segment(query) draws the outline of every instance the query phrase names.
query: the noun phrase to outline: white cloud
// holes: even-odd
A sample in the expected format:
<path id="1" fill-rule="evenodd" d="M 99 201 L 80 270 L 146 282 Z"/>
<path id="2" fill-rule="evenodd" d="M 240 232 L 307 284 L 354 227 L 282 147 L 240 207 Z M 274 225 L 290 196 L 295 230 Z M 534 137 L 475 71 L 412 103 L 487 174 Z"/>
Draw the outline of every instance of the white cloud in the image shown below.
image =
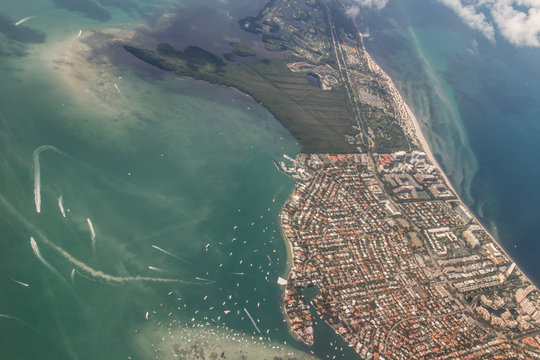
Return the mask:
<path id="1" fill-rule="evenodd" d="M 540 47 L 540 0 L 437 0 L 437 1 L 453 10 L 462 20 L 467 25 L 483 34 L 489 40 L 495 43 L 495 34 L 497 31 L 507 40 L 511 43 L 517 46 L 527 46 Z M 360 12 L 362 7 L 366 7 L 380 10 L 386 6 L 389 0 L 348 0 L 350 6 L 347 7 L 347 13 L 355 18 Z"/>
<path id="2" fill-rule="evenodd" d="M 502 35 L 512 43 L 519 46 L 540 46 L 540 2 L 531 0 L 514 1 L 521 9 L 525 9 L 526 12 L 516 9 L 513 5 L 511 1 L 498 1 L 493 7 L 493 18 Z"/>
<path id="3" fill-rule="evenodd" d="M 495 31 L 494 26 L 490 24 L 486 18 L 485 14 L 477 10 L 474 5 L 470 4 L 464 4 L 459 0 L 439 0 L 439 1 L 453 10 L 466 24 L 472 28 L 481 32 L 491 41 L 495 41 Z"/>
<path id="4" fill-rule="evenodd" d="M 437 0 L 452 9 L 462 20 L 466 24 L 472 28 L 479 31 L 485 35 L 489 40 L 494 41 L 495 29 L 499 30 L 500 34 L 511 43 L 517 46 L 531 46 L 540 47 L 540 0 Z"/>

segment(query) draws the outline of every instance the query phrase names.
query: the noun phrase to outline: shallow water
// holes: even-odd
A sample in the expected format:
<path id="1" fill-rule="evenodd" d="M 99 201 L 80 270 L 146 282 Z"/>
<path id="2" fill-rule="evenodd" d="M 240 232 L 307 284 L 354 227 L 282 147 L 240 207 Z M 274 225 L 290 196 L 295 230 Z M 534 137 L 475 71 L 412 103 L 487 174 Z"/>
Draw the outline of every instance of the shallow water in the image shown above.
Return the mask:
<path id="1" fill-rule="evenodd" d="M 120 37 L 141 43 L 151 27 L 161 32 L 152 41 L 176 40 L 179 48 L 191 40 L 216 51 L 225 51 L 227 41 L 251 37 L 236 30 L 236 18 L 255 13 L 265 1 L 105 1 L 7 1 L 0 4 L 0 231 L 0 354 L 6 358 L 66 359 L 148 357 L 163 347 L 162 358 L 173 355 L 176 344 L 204 344 L 213 333 L 219 333 L 221 349 L 237 349 L 229 333 L 238 333 L 252 355 L 273 356 L 308 350 L 290 338 L 280 312 L 281 292 L 275 282 L 286 266 L 286 253 L 278 228 L 278 214 L 294 183 L 276 171 L 272 163 L 284 153 L 295 155 L 299 149 L 294 140 L 265 109 L 237 91 L 163 74 L 126 55 L 111 38 Z M 364 19 L 372 34 L 367 47 L 393 78 L 420 118 L 424 120 L 430 144 L 466 200 L 487 224 L 496 224 L 502 242 L 532 279 L 540 279 L 534 260 L 540 246 L 537 237 L 538 201 L 536 155 L 538 132 L 538 99 L 531 96 L 540 90 L 536 51 L 511 48 L 503 43 L 493 46 L 470 34 L 442 7 L 431 6 L 418 9 L 412 2 L 391 2 L 381 14 Z M 215 20 L 227 28 L 226 41 L 207 44 L 215 33 L 185 26 L 187 16 L 201 15 L 198 27 Z M 39 215 L 36 211 L 36 149 L 44 145 L 55 146 L 39 153 Z M 321 359 L 335 353 L 326 342 L 312 349 Z M 447 20 L 433 24 L 429 12 Z M 243 309 L 250 313 L 262 334 L 252 324 Z M 87 43 L 100 50 L 89 53 Z M 15 21 L 34 16 L 15 27 Z"/>
<path id="2" fill-rule="evenodd" d="M 304 358 L 302 347 L 288 333 L 280 312 L 281 296 L 276 280 L 286 270 L 286 252 L 279 234 L 278 214 L 294 183 L 275 170 L 272 160 L 278 160 L 283 153 L 295 156 L 299 147 L 291 136 L 266 110 L 239 91 L 163 74 L 125 55 L 111 39 L 132 33 L 110 29 L 139 27 L 188 4 L 151 3 L 143 2 L 121 2 L 108 6 L 87 1 L 51 3 L 69 10 L 52 8 L 37 1 L 9 2 L 1 4 L 0 10 L 10 23 L 33 14 L 43 14 L 21 24 L 28 39 L 7 32 L 0 36 L 1 61 L 0 110 L 0 168 L 0 228 L 2 232 L 0 270 L 0 345 L 2 358 L 82 359 L 142 357 L 154 350 L 151 343 L 141 337 L 142 330 L 173 321 L 182 328 L 194 326 L 203 333 L 224 325 L 250 340 L 252 335 L 262 339 L 249 346 L 248 354 L 279 354 L 268 350 L 279 345 L 285 354 L 295 350 L 298 358 Z M 242 309 L 246 308 L 263 334 L 259 334 Z M 182 340 L 199 339 L 194 332 Z M 44 41 L 35 41 L 37 33 Z M 89 52 L 88 43 L 96 50 Z"/>

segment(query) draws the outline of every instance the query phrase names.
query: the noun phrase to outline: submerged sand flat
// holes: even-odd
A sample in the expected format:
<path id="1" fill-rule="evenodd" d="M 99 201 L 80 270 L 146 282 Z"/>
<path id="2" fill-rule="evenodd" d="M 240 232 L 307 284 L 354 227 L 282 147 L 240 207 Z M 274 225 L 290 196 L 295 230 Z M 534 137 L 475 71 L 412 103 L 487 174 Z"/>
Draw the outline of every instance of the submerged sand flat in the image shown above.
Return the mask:
<path id="1" fill-rule="evenodd" d="M 158 359 L 256 359 L 260 360 L 277 358 L 295 360 L 306 360 L 317 359 L 313 355 L 300 351 L 287 344 L 273 342 L 261 337 L 250 336 L 232 329 L 206 324 L 182 324 L 175 320 L 167 324 L 158 323 L 150 324 L 143 329 L 136 331 L 133 339 L 137 347 L 141 348 L 141 352 Z"/>

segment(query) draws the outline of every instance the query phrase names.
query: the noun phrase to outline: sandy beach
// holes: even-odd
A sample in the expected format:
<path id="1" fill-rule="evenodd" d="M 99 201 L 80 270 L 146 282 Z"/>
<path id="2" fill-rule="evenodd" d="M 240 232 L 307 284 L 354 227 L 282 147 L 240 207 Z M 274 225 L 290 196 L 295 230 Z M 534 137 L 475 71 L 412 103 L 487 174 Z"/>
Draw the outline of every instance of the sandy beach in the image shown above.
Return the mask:
<path id="1" fill-rule="evenodd" d="M 378 65 L 371 57 L 364 47 L 364 49 L 370 69 L 380 75 L 386 82 L 393 99 L 393 101 L 402 120 L 405 132 L 410 135 L 413 140 L 417 143 L 421 150 L 425 152 L 429 160 L 437 170 L 440 175 L 444 180 L 448 188 L 450 188 L 457 198 L 466 208 L 477 224 L 481 226 L 483 230 L 487 233 L 500 250 L 510 259 L 515 263 L 508 253 L 499 242 L 478 219 L 475 215 L 462 199 L 436 159 L 426 138 L 422 130 L 420 123 L 409 106 L 404 100 L 391 79 Z M 516 263 L 516 267 L 520 273 L 526 276 L 523 272 Z M 533 282 L 527 277 L 529 281 Z"/>

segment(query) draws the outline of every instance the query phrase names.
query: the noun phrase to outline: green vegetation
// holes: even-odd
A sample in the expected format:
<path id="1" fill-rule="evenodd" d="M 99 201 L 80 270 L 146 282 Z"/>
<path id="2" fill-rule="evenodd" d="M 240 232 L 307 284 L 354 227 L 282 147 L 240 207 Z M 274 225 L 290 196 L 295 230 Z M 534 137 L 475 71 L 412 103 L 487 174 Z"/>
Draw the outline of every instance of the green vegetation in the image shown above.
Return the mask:
<path id="1" fill-rule="evenodd" d="M 256 56 L 256 50 L 241 42 L 229 42 L 233 50 L 224 54 L 222 58 L 200 48 L 191 46 L 182 51 L 175 50 L 169 44 L 159 44 L 156 50 L 146 50 L 126 46 L 125 49 L 139 58 L 164 70 L 218 84 L 234 87 L 251 96 L 266 107 L 299 141 L 304 152 L 328 152 L 335 153 L 356 151 L 355 142 L 364 150 L 386 153 L 410 148 L 410 142 L 395 116 L 390 96 L 371 73 L 365 72 L 368 65 L 353 66 L 353 82 L 339 65 L 347 62 L 342 48 L 337 48 L 337 61 L 332 39 L 334 35 L 338 43 L 346 42 L 356 46 L 360 40 L 356 26 L 339 0 L 314 0 L 310 2 L 283 0 L 270 0 L 256 17 L 247 17 L 239 21 L 240 27 L 246 31 L 260 35 L 266 49 L 276 51 L 288 50 L 290 55 L 286 60 L 252 60 L 247 66 L 233 63 L 240 57 Z M 290 71 L 285 64 L 297 61 L 305 62 L 316 65 L 328 65 L 340 73 L 342 81 L 341 86 L 328 91 L 310 85 L 306 73 Z M 356 84 L 360 79 L 363 85 L 368 81 L 369 92 L 381 99 L 386 105 L 378 107 L 359 102 L 352 104 L 351 99 L 358 99 Z M 345 139 L 345 135 L 351 135 L 349 142 Z"/>
<path id="2" fill-rule="evenodd" d="M 204 74 L 206 80 L 213 82 L 219 81 L 219 77 L 225 72 L 226 64 L 223 59 L 201 48 L 194 46 L 190 46 L 183 51 L 178 51 L 168 44 L 159 44 L 155 51 L 145 50 L 127 46 L 123 48 L 142 60 L 167 71 L 174 71 L 181 74 L 195 77 L 198 74 Z"/>
<path id="3" fill-rule="evenodd" d="M 347 37 L 359 41 L 358 31 L 356 26 L 352 18 L 347 14 L 342 2 L 337 0 L 327 0 L 326 3 L 330 12 L 332 19 L 338 33 L 338 35 L 342 41 Z"/>
<path id="4" fill-rule="evenodd" d="M 233 53 L 241 57 L 245 57 L 254 56 L 257 54 L 256 51 L 249 46 L 243 43 L 239 42 L 230 42 L 230 46 L 231 45 L 233 49 Z"/>
<path id="5" fill-rule="evenodd" d="M 249 16 L 239 20 L 238 24 L 239 24 L 240 28 L 248 32 L 255 33 L 253 34 L 258 34 L 262 33 L 262 28 L 257 22 L 258 19 L 254 17 Z"/>
<path id="6" fill-rule="evenodd" d="M 286 41 L 278 35 L 272 34 L 263 34 L 262 39 L 265 45 L 265 48 L 271 51 L 281 51 L 286 50 L 288 49 Z"/>
<path id="7" fill-rule="evenodd" d="M 236 61 L 237 57 L 234 53 L 226 53 L 222 55 L 224 56 L 223 57 L 227 60 L 231 62 L 232 62 Z"/>
<path id="8" fill-rule="evenodd" d="M 410 148 L 409 140 L 395 117 L 386 111 L 366 104 L 360 104 L 360 111 L 359 115 L 363 126 L 363 128 L 372 130 L 371 136 L 374 143 L 371 148 L 374 152 L 383 153 L 390 153 L 392 152 Z"/>
<path id="9" fill-rule="evenodd" d="M 124 46 L 126 50 L 142 60 L 167 71 L 173 71 L 177 74 L 233 87 L 251 96 L 267 108 L 298 140 L 304 152 L 324 152 L 339 153 L 355 151 L 355 147 L 345 141 L 344 136 L 351 135 L 353 120 L 350 104 L 344 89 L 325 91 L 310 85 L 304 73 L 293 73 L 286 67 L 286 61 L 282 59 L 254 61 L 244 66 L 227 63 L 217 56 L 197 47 L 189 47 L 182 52 L 173 49 L 170 45 L 160 44 L 156 50 L 147 50 Z"/>

